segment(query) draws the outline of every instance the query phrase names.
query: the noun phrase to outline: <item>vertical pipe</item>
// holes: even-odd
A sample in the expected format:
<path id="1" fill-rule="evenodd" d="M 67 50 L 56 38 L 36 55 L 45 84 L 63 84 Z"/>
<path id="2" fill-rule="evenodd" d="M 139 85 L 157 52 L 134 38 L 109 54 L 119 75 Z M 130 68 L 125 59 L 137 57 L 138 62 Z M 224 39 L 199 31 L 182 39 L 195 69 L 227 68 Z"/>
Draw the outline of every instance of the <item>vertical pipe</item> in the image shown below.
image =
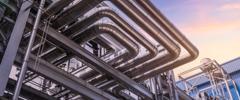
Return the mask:
<path id="1" fill-rule="evenodd" d="M 169 70 L 167 73 L 167 80 L 169 87 L 168 86 L 169 92 L 169 96 L 170 100 L 175 100 L 175 96 L 173 95 L 175 95 L 173 85 L 172 86 L 173 83 L 171 79 L 172 79 L 171 76 L 172 78 L 171 73 Z"/>
<path id="2" fill-rule="evenodd" d="M 238 89 L 236 84 L 234 80 L 232 78 L 231 80 L 232 82 L 237 95 L 238 99 L 240 99 L 240 97 Z"/>
<path id="3" fill-rule="evenodd" d="M 224 74 L 224 72 L 222 68 L 220 69 L 222 73 L 224 78 L 223 79 L 226 85 L 226 88 L 229 95 L 229 100 L 233 100 L 233 96 L 232 96 L 230 88 L 229 89 L 230 86 L 227 80 L 227 78 L 228 78 L 226 74 Z"/>
<path id="4" fill-rule="evenodd" d="M 175 95 L 175 100 L 179 100 L 178 92 L 177 91 L 177 87 L 176 89 L 177 85 L 176 87 L 175 75 L 173 70 L 171 70 L 172 78 L 171 76 L 172 80 L 172 84 L 174 88 L 174 95 L 175 93 L 174 97 Z"/>
<path id="5" fill-rule="evenodd" d="M 230 86 L 227 79 L 228 77 L 227 73 L 226 75 L 224 69 L 220 66 L 218 62 L 214 60 L 214 62 L 216 65 L 216 66 L 220 68 L 221 74 L 222 72 L 224 83 L 225 81 L 227 92 L 228 90 L 229 98 L 231 100 L 233 100 L 233 97 L 231 93 Z"/>
<path id="6" fill-rule="evenodd" d="M 26 53 L 24 59 L 21 69 L 21 71 L 18 79 L 17 84 L 13 98 L 13 100 L 18 100 L 18 98 L 22 85 L 23 79 L 24 81 L 25 74 L 27 70 L 27 65 L 29 58 L 30 52 L 31 54 L 31 49 L 34 43 L 35 37 L 37 33 L 37 31 L 41 17 L 42 9 L 43 9 L 45 4 L 45 0 L 41 0 L 41 1 L 38 11 L 35 22 L 32 32 L 29 42 Z"/>
<path id="7" fill-rule="evenodd" d="M 226 97 L 224 90 L 223 83 L 221 83 L 219 84 L 221 93 L 224 98 L 223 99 L 227 98 Z"/>

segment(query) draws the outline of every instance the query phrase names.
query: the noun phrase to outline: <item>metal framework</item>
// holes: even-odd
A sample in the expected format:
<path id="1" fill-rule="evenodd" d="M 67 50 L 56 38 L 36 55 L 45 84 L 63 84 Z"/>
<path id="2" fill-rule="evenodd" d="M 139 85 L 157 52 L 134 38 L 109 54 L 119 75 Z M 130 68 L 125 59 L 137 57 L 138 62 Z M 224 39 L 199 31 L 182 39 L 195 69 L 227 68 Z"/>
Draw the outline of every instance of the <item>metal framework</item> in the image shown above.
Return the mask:
<path id="1" fill-rule="evenodd" d="M 187 63 L 195 59 L 198 55 L 198 50 L 183 34 L 176 29 L 150 1 L 146 0 L 47 0 L 6 0 L 0 2 L 0 7 L 4 7 L 0 12 L 0 24 L 5 27 L 0 27 L 1 39 L 5 41 L 0 43 L 1 51 L 0 82 L 0 96 L 6 96 L 6 87 L 8 83 L 9 75 L 12 76 L 16 75 L 18 80 L 13 99 L 15 100 L 29 97 L 26 95 L 22 95 L 25 86 L 30 86 L 34 89 L 43 93 L 39 96 L 49 95 L 54 99 L 79 100 L 85 99 L 104 100 L 117 100 L 122 98 L 132 100 L 176 100 L 180 99 L 187 100 L 193 99 L 187 95 L 175 85 L 174 73 L 170 70 Z M 180 56 L 183 47 L 188 53 L 185 57 Z M 10 17 L 8 12 L 15 14 L 15 17 Z M 7 94 L 12 96 L 13 92 L 11 89 L 11 94 Z M 142 31 L 137 30 L 141 27 Z M 12 67 L 12 73 L 10 73 Z M 119 11 L 113 10 L 118 9 Z"/>
<path id="2" fill-rule="evenodd" d="M 201 100 L 203 100 L 213 98 L 228 100 L 233 100 L 232 92 L 231 92 L 229 83 L 232 83 L 234 87 L 234 92 L 236 92 L 238 100 L 239 98 L 239 93 L 238 91 L 235 83 L 224 69 L 214 60 L 208 59 L 210 58 L 206 58 L 201 61 L 202 63 L 202 65 L 200 65 L 189 70 L 183 72 L 178 75 L 185 87 L 185 89 L 184 89 L 187 94 L 197 94 L 193 96 L 195 96 Z M 207 78 L 211 85 L 206 88 L 198 90 L 197 85 L 199 85 L 199 80 L 205 80 L 199 78 Z M 184 78 L 184 74 L 185 75 L 199 69 L 202 71 L 201 74 L 198 74 L 191 76 L 193 78 Z M 210 96 L 210 94 L 206 94 L 207 92 L 208 91 L 212 91 L 210 92 L 211 94 L 213 96 Z M 223 89 L 226 88 L 226 90 Z"/>

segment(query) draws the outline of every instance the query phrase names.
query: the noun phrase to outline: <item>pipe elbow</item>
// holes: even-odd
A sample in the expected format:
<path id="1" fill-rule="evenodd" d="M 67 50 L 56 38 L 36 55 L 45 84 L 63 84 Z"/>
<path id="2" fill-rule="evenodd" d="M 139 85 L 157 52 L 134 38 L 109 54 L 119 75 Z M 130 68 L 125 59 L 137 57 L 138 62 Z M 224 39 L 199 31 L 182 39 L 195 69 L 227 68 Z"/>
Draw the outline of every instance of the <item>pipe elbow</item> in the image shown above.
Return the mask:
<path id="1" fill-rule="evenodd" d="M 179 48 L 178 46 L 170 52 L 172 56 L 173 59 L 175 59 L 179 57 L 181 52 L 180 46 Z"/>
<path id="2" fill-rule="evenodd" d="M 199 55 L 199 51 L 195 46 L 192 54 L 192 59 L 196 59 Z"/>

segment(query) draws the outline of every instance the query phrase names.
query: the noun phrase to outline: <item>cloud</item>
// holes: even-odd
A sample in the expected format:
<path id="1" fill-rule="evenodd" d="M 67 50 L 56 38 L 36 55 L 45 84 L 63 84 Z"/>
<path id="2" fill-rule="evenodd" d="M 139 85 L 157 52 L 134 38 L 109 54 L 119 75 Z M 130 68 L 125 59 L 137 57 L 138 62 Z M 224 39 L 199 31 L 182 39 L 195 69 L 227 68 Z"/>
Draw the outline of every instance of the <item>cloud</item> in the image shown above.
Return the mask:
<path id="1" fill-rule="evenodd" d="M 187 32 L 185 33 L 198 34 L 207 34 L 212 33 L 210 34 L 224 33 L 228 33 L 235 30 L 240 29 L 240 20 L 232 21 L 225 21 L 221 22 L 220 20 L 220 22 L 208 20 L 204 21 L 203 21 L 186 24 L 180 28 L 181 30 Z"/>
<path id="2" fill-rule="evenodd" d="M 240 3 L 227 3 L 229 4 L 224 4 L 221 8 L 221 10 L 240 10 Z"/>

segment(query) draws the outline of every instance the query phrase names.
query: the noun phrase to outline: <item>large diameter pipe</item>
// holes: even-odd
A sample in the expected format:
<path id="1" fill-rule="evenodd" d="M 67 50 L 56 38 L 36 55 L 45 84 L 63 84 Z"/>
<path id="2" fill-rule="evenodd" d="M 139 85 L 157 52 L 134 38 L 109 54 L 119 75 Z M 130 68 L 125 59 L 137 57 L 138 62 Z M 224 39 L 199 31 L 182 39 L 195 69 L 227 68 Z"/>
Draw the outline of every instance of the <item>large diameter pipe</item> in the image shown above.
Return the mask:
<path id="1" fill-rule="evenodd" d="M 109 18 L 115 23 L 122 29 L 131 36 L 138 42 L 146 48 L 149 52 L 148 54 L 140 58 L 139 58 L 132 63 L 131 63 L 127 66 L 132 67 L 133 67 L 138 65 L 150 59 L 151 59 L 156 56 L 158 52 L 156 48 L 147 40 L 131 26 L 123 19 L 113 11 L 109 9 L 105 9 L 97 12 L 92 15 L 84 20 L 80 22 L 79 22 L 72 26 L 68 29 L 63 32 L 65 35 L 69 36 L 69 33 L 76 33 L 72 35 L 74 35 L 78 34 L 79 30 L 82 30 L 86 28 L 90 25 L 102 18 L 106 17 Z M 86 78 L 94 75 L 94 76 L 98 75 L 93 71 L 92 71 L 82 75 L 83 79 L 87 79 Z M 82 40 L 81 38 L 80 40 Z"/>
<path id="2" fill-rule="evenodd" d="M 35 22 L 33 28 L 31 36 L 29 42 L 26 53 L 24 57 L 24 59 L 21 69 L 19 77 L 17 83 L 15 91 L 13 98 L 13 100 L 18 100 L 18 99 L 22 85 L 23 80 L 24 80 L 27 69 L 27 65 L 31 51 L 33 45 L 37 32 L 39 24 L 41 18 L 42 10 L 43 9 L 45 4 L 45 0 L 41 0 L 38 11 Z"/>

